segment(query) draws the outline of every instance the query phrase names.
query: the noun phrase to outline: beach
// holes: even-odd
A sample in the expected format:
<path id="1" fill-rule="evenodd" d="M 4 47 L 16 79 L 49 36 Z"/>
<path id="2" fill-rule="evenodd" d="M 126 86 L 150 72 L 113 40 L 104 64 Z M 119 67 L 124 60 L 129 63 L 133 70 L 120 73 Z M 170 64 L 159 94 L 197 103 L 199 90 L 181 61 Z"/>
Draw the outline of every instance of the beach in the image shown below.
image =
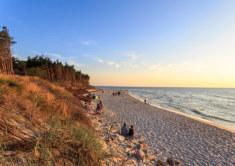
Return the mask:
<path id="1" fill-rule="evenodd" d="M 233 131 L 229 131 L 215 125 L 173 112 L 146 104 L 123 92 L 120 96 L 112 96 L 112 90 L 105 90 L 104 93 L 99 93 L 104 103 L 104 114 L 102 115 L 105 123 L 117 123 L 121 124 L 125 122 L 129 125 L 134 125 L 135 131 L 135 137 L 139 137 L 143 136 L 150 147 L 157 155 L 159 159 L 163 159 L 167 157 L 171 157 L 180 160 L 185 165 L 224 165 L 229 166 L 235 165 L 235 134 Z"/>

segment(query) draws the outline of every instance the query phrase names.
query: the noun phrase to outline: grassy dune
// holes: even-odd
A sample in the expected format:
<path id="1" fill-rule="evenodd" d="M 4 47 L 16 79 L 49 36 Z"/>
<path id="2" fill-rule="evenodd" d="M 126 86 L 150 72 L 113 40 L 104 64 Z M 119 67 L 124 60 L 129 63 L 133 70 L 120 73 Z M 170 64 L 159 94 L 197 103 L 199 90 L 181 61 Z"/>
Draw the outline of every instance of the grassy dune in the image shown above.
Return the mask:
<path id="1" fill-rule="evenodd" d="M 83 114 L 79 99 L 75 97 L 68 91 L 60 86 L 38 78 L 36 77 L 30 77 L 12 76 L 0 75 L 0 165 L 99 165 L 99 162 L 103 155 L 99 141 L 92 128 L 89 119 Z"/>

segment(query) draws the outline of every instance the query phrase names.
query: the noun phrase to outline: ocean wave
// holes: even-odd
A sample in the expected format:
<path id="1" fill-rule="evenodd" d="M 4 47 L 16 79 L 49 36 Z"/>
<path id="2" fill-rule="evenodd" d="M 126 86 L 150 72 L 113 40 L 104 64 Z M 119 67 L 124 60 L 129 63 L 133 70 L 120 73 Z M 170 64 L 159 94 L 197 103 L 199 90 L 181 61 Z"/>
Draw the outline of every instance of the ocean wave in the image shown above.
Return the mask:
<path id="1" fill-rule="evenodd" d="M 203 117 L 209 118 L 210 119 L 214 119 L 222 121 L 231 123 L 235 123 L 235 121 L 230 120 L 219 117 L 206 114 L 195 109 L 190 109 L 190 111 Z"/>
<path id="2" fill-rule="evenodd" d="M 233 93 L 235 97 L 235 89 L 230 90 L 230 89 L 223 90 L 213 89 L 206 90 L 204 89 L 197 90 L 193 89 L 172 89 L 155 88 L 157 89 L 152 88 L 147 91 L 144 89 L 138 90 L 140 89 L 129 89 L 130 94 L 134 97 L 142 101 L 145 99 L 147 99 L 151 105 L 156 106 L 161 108 L 181 112 L 199 117 L 203 119 L 209 120 L 222 125 L 225 125 L 226 127 L 233 128 L 235 127 L 235 121 L 232 119 L 235 119 L 235 112 L 232 111 L 235 110 L 235 104 L 232 95 Z M 223 98 L 223 100 L 220 99 Z"/>
<path id="3" fill-rule="evenodd" d="M 130 95 L 143 102 L 147 98 L 148 103 L 152 105 L 160 108 L 188 114 L 197 117 L 211 121 L 229 128 L 235 128 L 235 89 L 217 89 L 195 88 L 144 88 L 116 87 L 117 89 L 124 89 L 128 90 Z M 112 87 L 113 90 L 115 87 Z"/>

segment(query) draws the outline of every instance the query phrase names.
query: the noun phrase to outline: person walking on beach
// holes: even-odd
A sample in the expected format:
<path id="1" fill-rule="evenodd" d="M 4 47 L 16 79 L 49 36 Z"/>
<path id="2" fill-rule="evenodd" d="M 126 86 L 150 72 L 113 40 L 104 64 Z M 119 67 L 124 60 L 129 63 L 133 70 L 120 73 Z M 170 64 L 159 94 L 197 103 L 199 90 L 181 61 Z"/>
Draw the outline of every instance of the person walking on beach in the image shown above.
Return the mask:
<path id="1" fill-rule="evenodd" d="M 132 124 L 129 129 L 129 137 L 132 138 L 134 137 L 134 129 Z"/>
<path id="2" fill-rule="evenodd" d="M 123 135 L 125 137 L 129 135 L 128 129 L 126 123 L 124 123 L 121 129 L 121 135 Z"/>

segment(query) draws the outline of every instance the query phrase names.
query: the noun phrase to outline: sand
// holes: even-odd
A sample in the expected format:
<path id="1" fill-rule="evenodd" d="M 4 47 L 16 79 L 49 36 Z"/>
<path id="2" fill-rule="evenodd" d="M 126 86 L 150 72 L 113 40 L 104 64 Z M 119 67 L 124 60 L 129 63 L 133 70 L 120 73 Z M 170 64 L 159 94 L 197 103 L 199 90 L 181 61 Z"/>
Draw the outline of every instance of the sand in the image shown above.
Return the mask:
<path id="1" fill-rule="evenodd" d="M 235 133 L 229 131 L 201 121 L 185 116 L 149 105 L 142 102 L 126 94 L 122 94 L 121 96 L 112 96 L 110 91 L 106 90 L 101 96 L 103 100 L 105 113 L 103 115 L 105 123 L 112 123 L 117 122 L 121 124 L 124 122 L 134 125 L 136 132 L 136 137 L 143 136 L 146 140 L 152 150 L 158 154 L 159 158 L 164 160 L 167 157 L 172 157 L 182 161 L 184 165 L 219 165 L 230 166 L 235 165 Z"/>

